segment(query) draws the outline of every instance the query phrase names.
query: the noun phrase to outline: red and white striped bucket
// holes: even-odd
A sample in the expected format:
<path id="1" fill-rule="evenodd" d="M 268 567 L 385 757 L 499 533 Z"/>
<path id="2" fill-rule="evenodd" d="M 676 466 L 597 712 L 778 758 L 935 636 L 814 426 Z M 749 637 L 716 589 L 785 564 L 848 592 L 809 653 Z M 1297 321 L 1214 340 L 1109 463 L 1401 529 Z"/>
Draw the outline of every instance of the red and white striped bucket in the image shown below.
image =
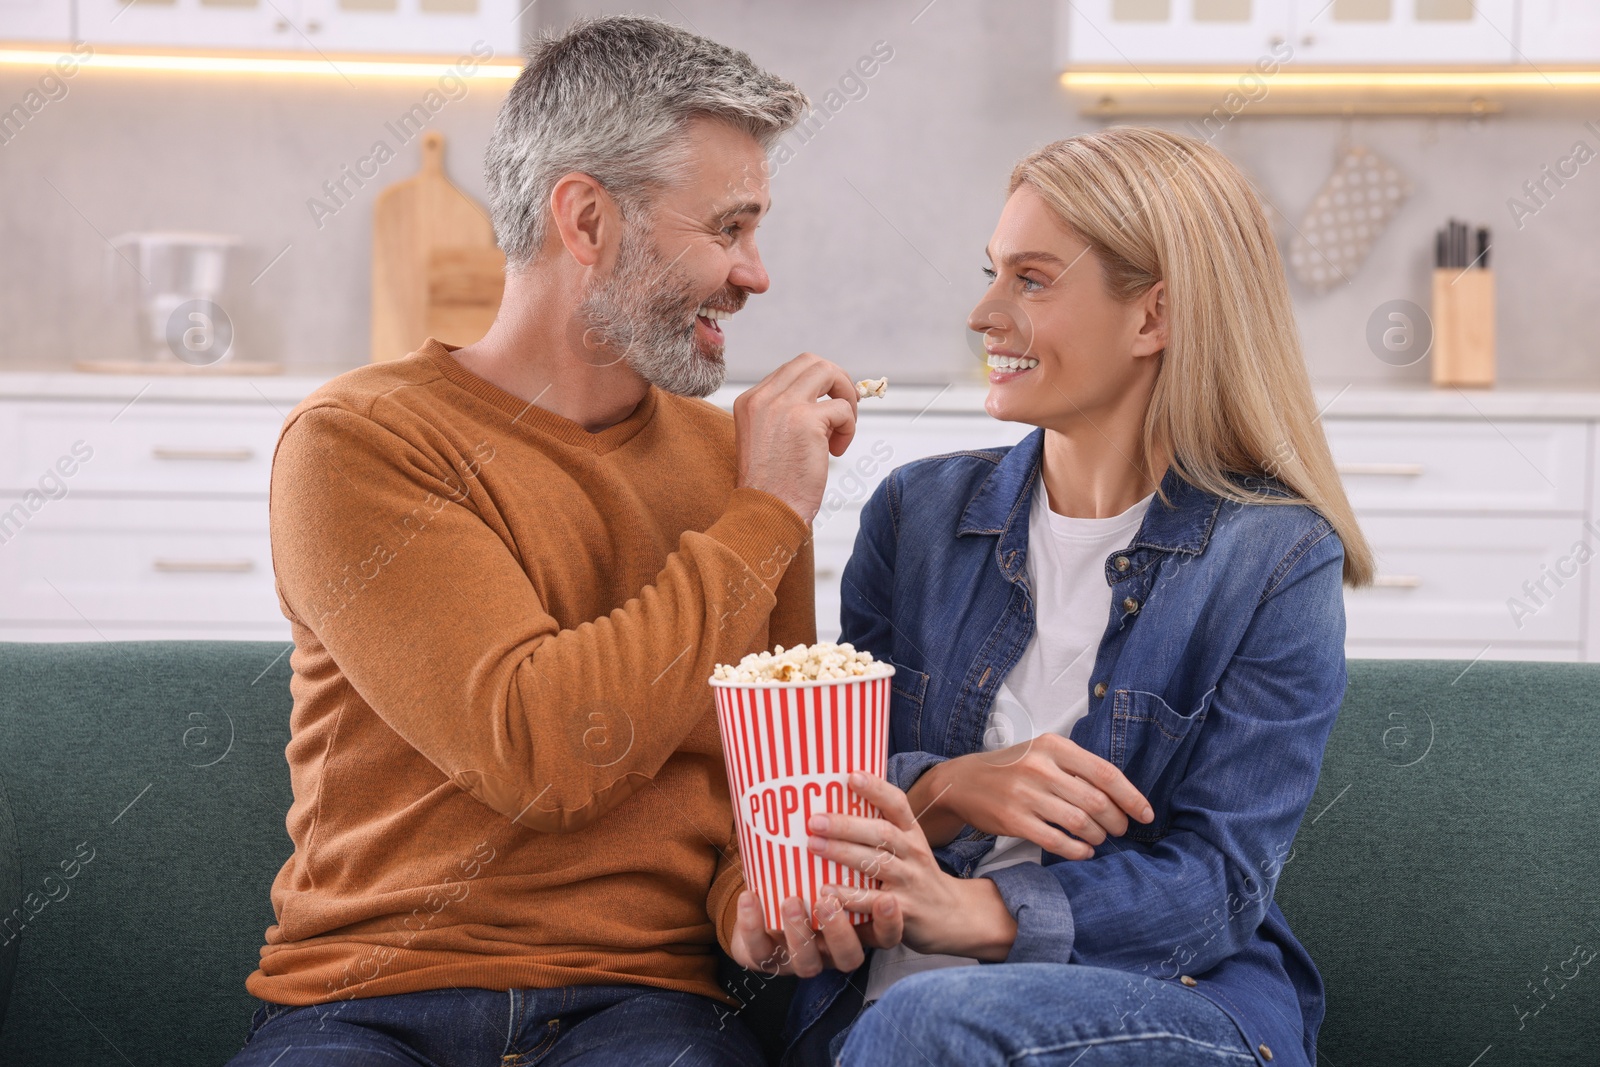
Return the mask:
<path id="1" fill-rule="evenodd" d="M 878 889 L 879 881 L 806 850 L 808 816 L 823 812 L 879 817 L 879 811 L 850 790 L 846 776 L 853 771 L 884 777 L 886 772 L 892 666 L 886 674 L 842 680 L 754 684 L 712 680 L 730 788 L 737 821 L 746 883 L 761 899 L 766 928 L 782 930 L 780 903 L 792 896 L 802 897 L 811 911 L 824 884 Z M 852 924 L 865 923 L 870 917 L 851 912 Z"/>

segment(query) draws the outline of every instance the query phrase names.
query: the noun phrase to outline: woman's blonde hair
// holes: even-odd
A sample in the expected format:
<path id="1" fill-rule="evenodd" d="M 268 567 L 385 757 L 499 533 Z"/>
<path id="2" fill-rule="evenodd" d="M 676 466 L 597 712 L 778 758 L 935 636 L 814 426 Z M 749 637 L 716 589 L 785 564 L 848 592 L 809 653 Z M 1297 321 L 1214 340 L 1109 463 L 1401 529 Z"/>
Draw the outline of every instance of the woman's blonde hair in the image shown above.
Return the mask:
<path id="1" fill-rule="evenodd" d="M 1344 543 L 1344 581 L 1352 586 L 1370 583 L 1374 567 L 1371 549 L 1359 529 L 1322 431 L 1300 345 L 1280 255 L 1258 198 L 1248 180 L 1221 152 L 1194 138 L 1152 128 L 1115 127 L 1055 142 L 1027 156 L 1013 169 L 1009 191 L 1028 184 L 1098 256 L 1112 297 L 1129 302 L 1165 280 L 1169 335 L 1144 427 L 1143 442 L 1151 480 L 1159 484 L 1167 456 L 1184 480 L 1219 497 L 1246 503 L 1305 503 L 1326 519 Z M 1235 480 L 1237 475 L 1273 477 L 1293 496 L 1255 493 Z"/>

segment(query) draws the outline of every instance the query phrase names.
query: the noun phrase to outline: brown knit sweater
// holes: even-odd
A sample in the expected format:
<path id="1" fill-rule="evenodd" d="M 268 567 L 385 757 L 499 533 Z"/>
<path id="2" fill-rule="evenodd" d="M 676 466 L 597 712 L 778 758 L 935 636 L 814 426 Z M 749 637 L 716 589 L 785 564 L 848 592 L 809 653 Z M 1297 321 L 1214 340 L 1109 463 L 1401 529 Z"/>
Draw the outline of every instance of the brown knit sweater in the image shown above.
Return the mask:
<path id="1" fill-rule="evenodd" d="M 275 918 L 247 991 L 267 1001 L 297 1005 L 456 986 L 496 989 L 627 982 L 727 998 L 714 983 L 713 939 L 727 947 L 742 879 L 710 686 L 712 666 L 760 649 L 815 640 L 808 525 L 776 496 L 735 486 L 734 421 L 715 406 L 652 389 L 629 418 L 596 434 L 505 392 L 464 369 L 437 340 L 403 360 L 356 369 L 322 386 L 289 415 L 274 457 L 270 499 L 273 560 L 282 610 L 293 624 L 290 857 L 272 887 Z"/>

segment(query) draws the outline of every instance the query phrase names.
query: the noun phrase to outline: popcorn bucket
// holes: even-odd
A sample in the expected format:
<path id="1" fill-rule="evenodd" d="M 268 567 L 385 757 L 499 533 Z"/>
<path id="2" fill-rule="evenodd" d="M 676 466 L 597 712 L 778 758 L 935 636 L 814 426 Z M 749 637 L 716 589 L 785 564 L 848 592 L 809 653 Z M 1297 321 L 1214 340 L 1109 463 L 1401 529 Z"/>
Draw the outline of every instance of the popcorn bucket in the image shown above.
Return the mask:
<path id="1" fill-rule="evenodd" d="M 766 928 L 781 930 L 780 902 L 794 895 L 802 898 L 811 912 L 824 885 L 877 889 L 879 880 L 815 855 L 806 848 L 808 817 L 823 812 L 879 817 L 879 811 L 848 788 L 848 774 L 854 771 L 885 777 L 892 669 L 876 676 L 823 681 L 746 683 L 712 679 L 747 885 L 760 897 Z M 850 923 L 860 925 L 871 917 L 850 912 Z"/>

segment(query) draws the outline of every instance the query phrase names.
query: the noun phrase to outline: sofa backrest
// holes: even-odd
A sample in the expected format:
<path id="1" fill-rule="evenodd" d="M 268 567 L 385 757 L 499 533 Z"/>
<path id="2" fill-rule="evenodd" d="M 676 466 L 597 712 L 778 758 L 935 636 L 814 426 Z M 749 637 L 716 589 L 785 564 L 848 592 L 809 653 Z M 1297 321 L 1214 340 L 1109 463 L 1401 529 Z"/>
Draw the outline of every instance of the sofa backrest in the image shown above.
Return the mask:
<path id="1" fill-rule="evenodd" d="M 0 1062 L 10 1067 L 92 1062 L 215 1066 L 242 1048 L 254 1003 L 243 987 L 273 916 L 267 890 L 292 848 L 284 824 L 291 796 L 285 756 L 290 704 L 287 642 L 119 642 L 86 644 L 0 644 L 0 775 L 16 826 L 22 902 L 0 916 L 1 937 L 21 952 L 0 1036 Z"/>
<path id="2" fill-rule="evenodd" d="M 1600 1062 L 1600 854 L 1595 847 L 1594 815 L 1600 811 L 1600 664 L 1351 661 L 1347 696 L 1328 747 L 1319 785 L 1282 873 L 1276 900 L 1324 976 L 1328 1014 L 1318 1041 L 1325 1065 L 1381 1064 L 1391 1067 L 1531 1067 Z"/>

